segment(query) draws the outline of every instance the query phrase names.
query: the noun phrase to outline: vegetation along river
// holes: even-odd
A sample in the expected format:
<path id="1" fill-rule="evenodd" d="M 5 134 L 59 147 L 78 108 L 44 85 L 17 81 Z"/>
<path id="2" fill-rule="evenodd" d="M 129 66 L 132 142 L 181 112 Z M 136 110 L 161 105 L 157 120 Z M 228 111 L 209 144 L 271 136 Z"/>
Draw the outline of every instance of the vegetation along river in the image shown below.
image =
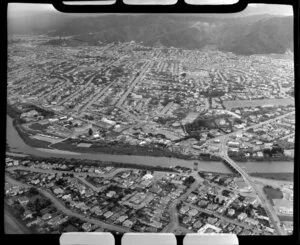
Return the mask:
<path id="1" fill-rule="evenodd" d="M 54 149 L 49 149 L 35 148 L 28 145 L 24 142 L 13 125 L 13 119 L 7 115 L 7 143 L 11 150 L 11 151 L 26 154 L 42 157 L 51 157 L 66 158 L 83 159 L 118 162 L 144 165 L 168 167 L 173 166 L 180 166 L 193 168 L 194 160 L 187 160 L 164 157 L 143 156 L 125 155 L 116 155 L 100 153 L 79 153 L 67 151 L 62 151 Z M 277 161 L 275 162 L 241 162 L 237 163 L 247 172 L 252 173 L 256 172 L 261 173 L 293 173 L 294 169 L 294 162 L 287 162 Z M 215 161 L 198 161 L 198 171 L 205 171 L 223 173 L 231 173 L 231 171 L 224 163 Z"/>

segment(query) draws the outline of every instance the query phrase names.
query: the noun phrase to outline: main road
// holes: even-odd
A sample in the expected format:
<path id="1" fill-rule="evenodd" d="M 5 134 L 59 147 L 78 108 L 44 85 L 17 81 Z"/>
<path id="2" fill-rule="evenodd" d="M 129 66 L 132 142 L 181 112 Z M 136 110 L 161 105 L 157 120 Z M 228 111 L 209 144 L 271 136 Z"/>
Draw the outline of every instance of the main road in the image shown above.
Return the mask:
<path id="1" fill-rule="evenodd" d="M 88 176 L 93 177 L 97 177 L 110 178 L 121 172 L 127 171 L 129 169 L 122 168 L 118 168 L 113 171 L 111 171 L 107 173 L 101 174 L 97 173 L 81 172 L 80 173 L 71 171 L 57 170 L 50 169 L 46 169 L 31 167 L 18 166 L 14 166 L 12 167 L 8 167 L 7 166 L 6 171 L 13 171 L 17 170 L 35 172 L 35 173 L 50 174 L 63 174 L 63 173 L 67 174 L 71 173 L 72 174 L 76 177 L 86 177 Z"/>
<path id="2" fill-rule="evenodd" d="M 179 228 L 179 223 L 178 214 L 176 206 L 182 201 L 186 199 L 191 193 L 199 187 L 199 182 L 195 180 L 195 181 L 188 189 L 188 190 L 171 204 L 168 210 L 168 212 L 170 216 L 170 221 L 168 225 L 161 231 L 163 232 L 172 232 L 178 228 Z"/>
<path id="3" fill-rule="evenodd" d="M 50 199 L 54 206 L 60 211 L 69 216 L 78 218 L 86 222 L 88 222 L 103 228 L 120 232 L 131 232 L 131 230 L 125 227 L 113 224 L 108 224 L 101 221 L 100 220 L 88 217 L 75 212 L 65 207 L 65 205 L 50 192 L 47 190 L 43 188 L 38 188 L 39 192 L 47 198 Z M 12 184 L 25 187 L 31 187 L 31 185 L 26 184 L 13 179 L 10 177 L 6 175 L 5 178 L 6 181 Z"/>
<path id="4" fill-rule="evenodd" d="M 147 73 L 148 69 L 152 66 L 152 62 L 150 61 L 148 62 L 147 62 L 145 66 L 139 75 L 133 80 L 129 86 L 129 87 L 126 92 L 122 95 L 120 99 L 116 105 L 116 107 L 121 107 L 124 102 L 129 94 L 130 94 L 133 88 L 139 83 L 143 76 Z"/>
<path id="5" fill-rule="evenodd" d="M 79 95 L 80 97 L 81 92 L 82 92 L 87 89 L 89 85 L 90 85 L 96 74 L 97 73 L 93 73 L 93 74 L 89 76 L 89 79 L 86 84 L 82 86 L 77 90 L 69 96 L 63 99 L 57 103 L 57 106 L 61 105 L 65 103 L 70 100 L 72 100 L 78 97 Z"/>
<path id="6" fill-rule="evenodd" d="M 208 143 L 214 142 L 213 141 L 218 139 L 220 140 L 223 140 L 238 133 L 241 133 L 247 131 L 247 130 L 257 128 L 263 125 L 268 124 L 275 122 L 275 121 L 289 116 L 295 114 L 295 111 L 292 111 L 277 117 L 261 122 L 254 125 L 250 126 L 247 127 L 233 132 L 225 135 L 218 136 L 208 140 L 202 145 L 201 144 L 200 148 L 206 147 Z"/>
<path id="7" fill-rule="evenodd" d="M 232 167 L 242 176 L 244 180 L 253 190 L 257 196 L 260 202 L 265 209 L 271 222 L 273 225 L 278 235 L 285 235 L 285 233 L 283 229 L 282 229 L 280 225 L 280 221 L 274 209 L 269 203 L 264 196 L 260 190 L 256 185 L 251 177 L 228 156 L 227 151 L 226 141 L 228 136 L 225 136 L 220 143 L 220 150 L 219 155 Z"/>
<path id="8" fill-rule="evenodd" d="M 100 88 L 93 94 L 88 98 L 86 99 L 87 103 L 79 108 L 78 109 L 79 112 L 86 112 L 86 111 L 91 105 L 97 101 L 104 99 L 107 95 L 109 90 L 113 84 L 114 84 L 119 80 L 115 80 L 109 84 L 104 88 Z"/>

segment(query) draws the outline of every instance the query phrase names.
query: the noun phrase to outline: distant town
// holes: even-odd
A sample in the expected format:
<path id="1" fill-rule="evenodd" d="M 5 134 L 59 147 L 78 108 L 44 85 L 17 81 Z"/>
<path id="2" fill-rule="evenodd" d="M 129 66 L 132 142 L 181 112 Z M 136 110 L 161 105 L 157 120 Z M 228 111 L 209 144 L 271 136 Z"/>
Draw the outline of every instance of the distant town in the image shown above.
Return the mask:
<path id="1" fill-rule="evenodd" d="M 293 183 L 291 179 L 267 178 L 251 175 L 240 166 L 240 162 L 294 162 L 295 118 L 294 89 L 294 66 L 292 53 L 242 56 L 214 49 L 190 50 L 171 47 L 148 47 L 135 41 L 127 42 L 101 43 L 97 46 L 66 45 L 68 37 L 51 37 L 44 35 L 9 35 L 7 94 L 7 114 L 21 139 L 28 146 L 51 152 L 81 153 L 164 157 L 194 161 L 194 167 L 144 165 L 107 162 L 100 160 L 84 160 L 33 156 L 7 143 L 5 198 L 5 206 L 10 226 L 18 227 L 24 233 L 57 233 L 73 231 L 150 232 L 172 232 L 176 234 L 185 234 L 190 232 L 209 233 L 233 233 L 241 235 L 287 235 L 293 233 Z M 232 173 L 219 173 L 200 170 L 197 164 L 202 161 L 218 161 L 224 163 Z"/>
<path id="2" fill-rule="evenodd" d="M 20 36 L 9 47 L 8 103 L 12 110 L 17 111 L 20 121 L 20 129 L 32 144 L 61 149 L 87 152 L 102 151 L 119 154 L 134 153 L 144 155 L 161 155 L 188 158 L 210 158 L 219 154 L 220 144 L 226 144 L 230 156 L 239 161 L 250 159 L 261 160 L 292 160 L 294 155 L 295 109 L 293 95 L 294 84 L 292 59 L 282 59 L 264 56 L 237 56 L 231 53 L 224 53 L 217 51 L 194 51 L 171 48 L 153 48 L 145 47 L 134 42 L 103 45 L 99 47 L 72 47 L 39 45 L 46 37 L 36 37 Z"/>

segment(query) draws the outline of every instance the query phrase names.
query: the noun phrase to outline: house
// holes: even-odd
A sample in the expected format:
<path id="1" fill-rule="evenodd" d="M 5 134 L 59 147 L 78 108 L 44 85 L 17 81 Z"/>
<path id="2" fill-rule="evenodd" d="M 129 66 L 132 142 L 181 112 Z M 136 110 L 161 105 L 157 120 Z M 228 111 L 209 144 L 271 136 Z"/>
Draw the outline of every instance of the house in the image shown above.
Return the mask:
<path id="1" fill-rule="evenodd" d="M 74 206 L 77 208 L 84 212 L 85 212 L 90 209 L 84 202 L 79 202 L 81 203 L 78 203 Z"/>
<path id="2" fill-rule="evenodd" d="M 92 227 L 92 224 L 90 223 L 84 223 L 82 226 L 82 228 L 85 229 L 83 230 L 87 232 L 91 231 Z"/>
<path id="3" fill-rule="evenodd" d="M 258 153 L 257 151 L 257 156 L 259 157 L 263 157 L 263 152 L 259 151 Z"/>
<path id="4" fill-rule="evenodd" d="M 235 233 L 233 234 L 238 234 L 244 229 L 242 227 L 238 226 L 236 226 L 236 227 L 233 232 Z"/>
<path id="5" fill-rule="evenodd" d="M 39 222 L 39 218 L 36 219 L 26 224 L 27 227 L 31 227 L 32 225 L 40 223 Z"/>
<path id="6" fill-rule="evenodd" d="M 103 216 L 107 219 L 113 215 L 114 213 L 110 211 L 107 211 Z"/>
<path id="7" fill-rule="evenodd" d="M 227 226 L 228 231 L 233 231 L 234 230 L 236 226 L 233 224 L 229 224 L 228 228 Z"/>
<path id="8" fill-rule="evenodd" d="M 207 233 L 207 231 L 211 231 L 217 233 L 221 232 L 221 229 L 217 227 L 210 224 L 205 224 L 204 226 L 200 228 L 197 232 L 200 233 Z"/>
<path id="9" fill-rule="evenodd" d="M 229 141 L 228 144 L 229 147 L 239 147 L 239 142 L 237 142 Z"/>
<path id="10" fill-rule="evenodd" d="M 228 211 L 228 215 L 233 216 L 235 214 L 235 210 L 233 209 L 229 209 Z"/>
<path id="11" fill-rule="evenodd" d="M 268 221 L 269 221 L 269 217 L 260 215 L 255 214 L 257 215 L 255 216 L 259 219 L 262 219 Z"/>
<path id="12" fill-rule="evenodd" d="M 55 226 L 59 224 L 61 220 L 61 219 L 60 215 L 57 216 L 49 220 L 48 223 L 50 226 Z"/>
<path id="13" fill-rule="evenodd" d="M 242 235 L 251 235 L 251 231 L 245 229 L 239 234 Z"/>
<path id="14" fill-rule="evenodd" d="M 265 229 L 268 233 L 269 232 L 273 234 L 275 230 L 274 229 L 269 227 L 265 227 Z"/>
<path id="15" fill-rule="evenodd" d="M 196 200 L 197 198 L 197 196 L 193 194 L 191 194 L 188 196 L 188 200 L 192 202 Z"/>
<path id="16" fill-rule="evenodd" d="M 141 185 L 141 186 L 145 187 L 149 187 L 151 185 L 152 181 L 148 179 L 146 180 L 145 180 L 140 183 Z"/>
<path id="17" fill-rule="evenodd" d="M 110 198 L 114 196 L 116 193 L 115 191 L 110 191 L 105 195 Z"/>
<path id="18" fill-rule="evenodd" d="M 215 224 L 218 220 L 218 218 L 214 217 L 216 218 L 209 217 L 207 220 L 208 223 L 211 224 Z"/>
<path id="19" fill-rule="evenodd" d="M 7 198 L 7 203 L 10 207 L 11 206 L 15 203 L 14 202 L 10 197 L 8 200 Z"/>
<path id="20" fill-rule="evenodd" d="M 19 165 L 19 161 L 18 160 L 14 160 L 13 163 L 14 166 L 18 166 Z"/>
<path id="21" fill-rule="evenodd" d="M 257 197 L 251 196 L 246 196 L 244 200 L 244 202 L 247 206 L 249 204 L 256 205 L 258 202 Z"/>
<path id="22" fill-rule="evenodd" d="M 130 220 L 126 220 L 121 224 L 124 226 L 130 228 L 133 226 L 133 222 Z"/>
<path id="23" fill-rule="evenodd" d="M 56 188 L 52 191 L 57 195 L 65 193 L 63 192 L 65 191 L 60 188 Z"/>
<path id="24" fill-rule="evenodd" d="M 191 221 L 192 218 L 189 216 L 185 216 L 182 221 L 185 225 L 186 224 Z"/>
<path id="25" fill-rule="evenodd" d="M 130 172 L 124 172 L 121 176 L 123 179 L 128 178 L 130 176 Z"/>
<path id="26" fill-rule="evenodd" d="M 121 216 L 116 220 L 121 223 L 125 221 L 128 217 L 127 215 L 123 215 Z"/>
<path id="27" fill-rule="evenodd" d="M 217 212 L 219 213 L 223 213 L 225 210 L 225 208 L 223 207 L 219 207 L 221 208 L 218 208 Z"/>
<path id="28" fill-rule="evenodd" d="M 25 196 L 24 197 L 20 197 L 18 198 L 18 202 L 23 206 L 27 205 L 29 202 L 29 198 Z"/>
<path id="29" fill-rule="evenodd" d="M 187 206 L 183 206 L 182 208 L 181 206 L 180 213 L 183 214 L 185 214 L 188 210 L 189 212 L 189 207 Z"/>
<path id="30" fill-rule="evenodd" d="M 94 193 L 92 189 L 88 189 L 85 193 L 85 197 L 87 197 L 87 198 L 92 196 Z"/>
<path id="31" fill-rule="evenodd" d="M 210 201 L 200 200 L 198 203 L 199 207 L 201 207 L 202 208 L 207 206 L 209 202 Z"/>
<path id="32" fill-rule="evenodd" d="M 193 209 L 188 212 L 189 216 L 194 216 L 198 214 L 198 211 L 195 209 Z"/>
<path id="33" fill-rule="evenodd" d="M 33 214 L 30 210 L 26 210 L 23 214 L 23 218 L 26 220 L 27 219 L 33 218 L 33 216 L 32 218 Z"/>
<path id="34" fill-rule="evenodd" d="M 36 185 L 40 183 L 40 180 L 38 179 L 34 179 L 36 180 L 32 180 L 31 183 Z"/>
<path id="35" fill-rule="evenodd" d="M 63 200 L 69 201 L 73 198 L 71 198 L 71 194 L 67 194 L 63 196 L 62 197 Z"/>
<path id="36" fill-rule="evenodd" d="M 241 221 L 245 219 L 246 217 L 247 219 L 247 214 L 245 213 L 240 213 L 237 218 L 238 218 L 239 221 Z"/>
<path id="37" fill-rule="evenodd" d="M 151 221 L 153 222 L 149 223 L 149 226 L 151 226 L 158 229 L 161 228 L 162 228 L 162 223 L 157 221 Z"/>
<path id="38" fill-rule="evenodd" d="M 249 224 L 254 225 L 252 226 L 256 226 L 260 223 L 258 221 L 251 218 L 246 218 L 244 221 Z"/>
<path id="39" fill-rule="evenodd" d="M 38 112 L 35 110 L 30 110 L 30 111 L 22 113 L 20 116 L 20 118 L 28 117 L 32 117 L 38 115 Z"/>
<path id="40" fill-rule="evenodd" d="M 149 173 L 147 174 L 146 174 L 141 178 L 144 180 L 148 180 L 153 178 L 153 175 Z"/>
<path id="41" fill-rule="evenodd" d="M 69 225 L 65 228 L 64 228 L 63 232 L 78 232 L 78 229 L 72 225 Z"/>
<path id="42" fill-rule="evenodd" d="M 294 157 L 294 149 L 289 150 L 285 149 L 284 151 L 284 155 L 288 156 L 289 157 Z"/>
<path id="43" fill-rule="evenodd" d="M 199 219 L 198 221 L 194 223 L 193 227 L 196 229 L 199 229 L 203 224 Z"/>
<path id="44" fill-rule="evenodd" d="M 91 213 L 95 213 L 101 210 L 100 207 L 96 205 L 97 206 L 92 207 L 90 210 Z"/>

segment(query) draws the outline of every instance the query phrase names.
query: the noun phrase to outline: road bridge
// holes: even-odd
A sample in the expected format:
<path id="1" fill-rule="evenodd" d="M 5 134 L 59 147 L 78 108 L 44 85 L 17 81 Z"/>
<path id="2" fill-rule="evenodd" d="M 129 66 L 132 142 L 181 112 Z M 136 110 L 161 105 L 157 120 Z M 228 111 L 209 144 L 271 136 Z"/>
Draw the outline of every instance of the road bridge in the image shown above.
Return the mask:
<path id="1" fill-rule="evenodd" d="M 254 180 L 234 161 L 229 157 L 227 153 L 227 149 L 226 145 L 227 137 L 224 137 L 220 143 L 220 151 L 219 156 L 224 159 L 225 163 L 233 169 L 242 176 L 246 184 L 250 186 L 257 196 L 259 201 L 264 208 L 270 220 L 270 222 L 274 227 L 278 235 L 285 235 L 285 233 L 281 227 L 280 225 L 280 221 L 274 209 L 267 201 L 263 194 L 259 189 L 254 182 Z"/>

